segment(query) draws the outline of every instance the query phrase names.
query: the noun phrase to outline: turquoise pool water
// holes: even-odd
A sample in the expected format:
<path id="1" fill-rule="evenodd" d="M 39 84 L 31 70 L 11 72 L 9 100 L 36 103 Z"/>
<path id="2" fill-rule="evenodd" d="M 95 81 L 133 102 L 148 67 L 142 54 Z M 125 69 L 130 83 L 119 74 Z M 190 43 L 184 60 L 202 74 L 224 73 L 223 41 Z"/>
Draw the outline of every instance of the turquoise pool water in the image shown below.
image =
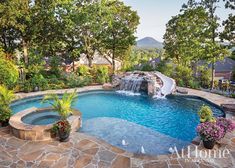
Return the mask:
<path id="1" fill-rule="evenodd" d="M 116 93 L 117 92 L 97 91 L 93 91 L 95 92 L 80 93 L 73 106 L 74 108 L 79 109 L 82 113 L 83 127 L 81 131 L 97 136 L 107 141 L 112 144 L 127 149 L 121 144 L 120 143 L 121 139 L 129 139 L 133 137 L 143 129 L 150 130 L 148 131 L 143 131 L 139 135 L 139 141 L 147 140 L 151 142 L 151 138 L 147 135 L 157 133 L 150 137 L 157 139 L 159 135 L 183 142 L 190 142 L 196 135 L 195 128 L 199 122 L 199 118 L 197 114 L 198 109 L 204 104 L 209 105 L 213 110 L 215 116 L 223 116 L 224 114 L 219 108 L 201 99 L 176 96 L 171 96 L 166 99 L 152 99 L 145 95 L 137 96 L 128 96 Z M 15 113 L 30 107 L 48 107 L 50 104 L 42 104 L 41 101 L 42 97 L 38 97 L 34 98 L 28 99 L 18 101 L 12 104 L 12 108 Z M 138 152 L 139 146 L 144 143 L 139 143 L 138 149 L 128 149 L 130 151 Z M 116 132 L 112 125 L 112 120 L 117 129 Z M 137 128 L 138 126 L 142 129 L 135 129 L 135 134 L 133 134 L 133 128 Z M 173 144 L 168 144 L 167 148 L 171 145 L 177 144 L 175 140 Z M 118 119 L 123 122 L 113 121 L 113 119 Z M 125 136 L 123 130 L 123 136 L 122 133 L 121 128 L 125 129 Z M 157 152 L 148 152 L 151 154 L 155 154 Z M 166 154 L 166 149 L 162 152 Z M 164 145 L 164 141 L 160 145 Z M 145 139 L 146 136 L 150 139 Z M 131 135 L 129 138 L 126 136 Z M 182 148 L 185 145 L 181 145 Z M 114 137 L 116 138 L 109 138 Z"/>
<path id="2" fill-rule="evenodd" d="M 22 120 L 24 123 L 32 125 L 45 125 L 54 123 L 60 119 L 60 116 L 54 111 L 47 111 L 43 112 L 38 112 L 29 114 L 23 117 Z"/>

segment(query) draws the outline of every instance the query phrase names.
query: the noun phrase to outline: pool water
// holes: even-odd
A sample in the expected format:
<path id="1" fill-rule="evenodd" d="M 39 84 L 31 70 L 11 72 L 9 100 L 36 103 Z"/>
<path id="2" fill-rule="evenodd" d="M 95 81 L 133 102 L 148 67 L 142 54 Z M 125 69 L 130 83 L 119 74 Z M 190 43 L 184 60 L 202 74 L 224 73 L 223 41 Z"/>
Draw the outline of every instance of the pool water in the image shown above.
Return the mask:
<path id="1" fill-rule="evenodd" d="M 224 114 L 219 108 L 201 99 L 178 96 L 171 96 L 166 99 L 152 99 L 145 95 L 137 96 L 128 96 L 114 92 L 104 91 L 93 91 L 95 92 L 80 93 L 73 106 L 73 108 L 79 109 L 82 113 L 83 127 L 81 131 L 94 135 L 105 140 L 114 145 L 124 148 L 120 143 L 120 138 L 119 140 L 119 144 L 111 138 L 107 138 L 107 134 L 114 137 L 125 138 L 127 134 L 122 136 L 122 131 L 119 129 L 123 127 L 127 133 L 129 128 L 129 133 L 133 138 L 132 130 L 138 126 L 139 126 L 143 129 L 135 129 L 138 130 L 142 130 L 145 128 L 151 131 L 143 131 L 140 135 L 139 141 L 150 141 L 152 140 L 143 138 L 146 136 L 150 139 L 148 132 L 157 133 L 151 138 L 157 139 L 158 135 L 165 136 L 169 138 L 172 138 L 181 142 L 191 142 L 196 135 L 195 128 L 199 122 L 199 118 L 197 112 L 203 104 L 208 105 L 212 108 L 215 116 L 223 116 Z M 42 97 L 35 97 L 37 98 L 21 100 L 12 104 L 12 110 L 16 113 L 30 107 L 48 107 L 50 104 L 42 104 L 41 101 Z M 113 129 L 112 123 L 119 128 L 116 132 L 111 130 Z M 111 119 L 119 119 L 123 122 L 115 122 Z M 137 151 L 141 143 L 134 150 L 128 149 L 130 151 Z M 102 134 L 106 128 L 106 135 Z M 176 144 L 174 140 L 174 144 L 168 144 L 168 146 Z M 164 141 L 160 144 L 164 146 Z M 102 122 L 99 121 L 103 118 Z"/>
<path id="2" fill-rule="evenodd" d="M 22 121 L 27 124 L 34 125 L 45 125 L 52 124 L 59 120 L 60 118 L 60 116 L 54 111 L 44 111 L 42 112 L 37 112 L 29 114 L 22 118 Z"/>

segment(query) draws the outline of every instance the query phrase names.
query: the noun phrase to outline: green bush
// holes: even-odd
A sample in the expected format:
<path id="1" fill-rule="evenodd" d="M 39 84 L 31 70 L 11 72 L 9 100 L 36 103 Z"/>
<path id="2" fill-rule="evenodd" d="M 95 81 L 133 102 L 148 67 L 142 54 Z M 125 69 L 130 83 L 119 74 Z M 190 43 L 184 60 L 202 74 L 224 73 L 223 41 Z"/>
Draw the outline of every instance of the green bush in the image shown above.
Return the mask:
<path id="1" fill-rule="evenodd" d="M 33 90 L 30 80 L 27 80 L 25 81 L 20 84 L 20 88 L 22 89 L 19 89 L 27 93 L 32 91 Z"/>
<path id="2" fill-rule="evenodd" d="M 35 89 L 37 86 L 39 89 L 40 90 L 44 90 L 48 88 L 48 83 L 47 79 L 46 79 L 40 74 L 36 74 L 38 75 L 32 76 L 34 77 L 30 79 L 32 80 L 30 80 L 32 88 Z"/>
<path id="3" fill-rule="evenodd" d="M 200 87 L 200 83 L 199 82 L 194 80 L 190 80 L 189 83 L 189 87 L 195 89 L 201 88 Z"/>
<path id="4" fill-rule="evenodd" d="M 141 66 L 141 71 L 154 71 L 154 69 L 149 63 L 144 63 L 146 64 L 143 64 L 142 68 Z"/>
<path id="5" fill-rule="evenodd" d="M 109 81 L 109 68 L 106 66 L 98 66 L 96 69 L 96 82 L 102 84 L 103 84 Z"/>
<path id="6" fill-rule="evenodd" d="M 50 71 L 49 69 L 50 74 L 52 74 L 59 78 L 61 77 L 62 70 L 61 69 L 61 65 L 60 67 L 61 63 L 61 59 L 59 57 L 53 56 L 52 58 L 51 56 L 50 63 Z"/>
<path id="7" fill-rule="evenodd" d="M 174 78 L 176 81 L 176 82 L 179 86 L 183 86 L 190 87 L 190 84 L 192 84 L 193 78 L 193 74 L 192 70 L 188 67 L 180 65 L 178 65 L 175 69 Z"/>
<path id="8" fill-rule="evenodd" d="M 198 79 L 200 83 L 200 85 L 204 88 L 209 88 L 210 86 L 211 72 L 211 71 L 206 68 L 202 66 L 198 67 L 198 73 L 199 71 Z"/>
<path id="9" fill-rule="evenodd" d="M 162 73 L 167 76 L 172 77 L 173 76 L 174 68 L 172 64 L 169 64 L 164 61 L 161 61 L 158 65 L 156 69 L 158 71 Z"/>
<path id="10" fill-rule="evenodd" d="M 198 114 L 200 118 L 200 122 L 215 122 L 215 117 L 214 119 L 212 110 L 209 106 L 203 105 L 198 112 Z"/>
<path id="11" fill-rule="evenodd" d="M 91 77 L 87 76 L 78 76 L 77 74 L 73 73 L 72 73 L 68 75 L 67 80 L 67 86 L 71 88 L 80 87 L 84 86 L 89 85 L 92 81 Z"/>
<path id="12" fill-rule="evenodd" d="M 84 65 L 81 65 L 77 68 L 76 73 L 80 76 L 85 76 L 90 75 L 90 68 L 89 67 Z"/>
<path id="13" fill-rule="evenodd" d="M 2 84 L 9 88 L 13 88 L 16 84 L 19 77 L 19 75 L 17 67 L 11 62 L 7 60 L 0 58 L 0 84 Z"/>
<path id="14" fill-rule="evenodd" d="M 12 116 L 12 112 L 10 108 L 11 107 L 4 106 L 0 106 L 0 122 L 7 122 L 10 118 Z"/>
<path id="15" fill-rule="evenodd" d="M 13 91 L 9 90 L 4 86 L 0 86 L 0 122 L 7 122 L 10 118 L 12 114 L 12 112 L 10 108 L 10 103 L 14 100 L 15 96 Z"/>

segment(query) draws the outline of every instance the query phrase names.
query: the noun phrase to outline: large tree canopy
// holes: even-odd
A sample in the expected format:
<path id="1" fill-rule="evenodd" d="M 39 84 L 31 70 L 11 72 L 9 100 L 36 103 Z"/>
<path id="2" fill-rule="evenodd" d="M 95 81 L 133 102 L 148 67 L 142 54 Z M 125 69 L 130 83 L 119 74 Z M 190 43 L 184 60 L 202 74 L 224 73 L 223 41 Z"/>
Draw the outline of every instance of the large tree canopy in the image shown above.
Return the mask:
<path id="1" fill-rule="evenodd" d="M 125 52 L 128 51 L 129 47 L 135 44 L 136 37 L 134 35 L 137 29 L 137 27 L 139 23 L 139 17 L 136 12 L 131 10 L 131 7 L 127 6 L 124 5 L 124 3 L 117 0 L 113 0 L 115 1 L 103 1 L 102 14 L 104 21 L 103 19 L 102 25 L 103 29 L 101 35 L 101 40 L 102 46 L 110 56 L 112 58 L 113 72 L 115 71 L 115 59 L 121 59 L 125 56 Z"/>
<path id="2" fill-rule="evenodd" d="M 200 0 L 202 1 L 189 0 L 188 3 L 183 5 L 182 9 L 182 13 L 172 18 L 168 23 L 166 32 L 164 36 L 164 40 L 166 52 L 167 56 L 176 60 L 178 64 L 186 65 L 189 66 L 189 64 L 196 63 L 200 60 L 203 60 L 207 62 L 212 64 L 212 86 L 213 88 L 215 70 L 214 65 L 217 60 L 224 58 L 228 52 L 217 40 L 219 36 L 218 27 L 220 26 L 218 22 L 219 18 L 215 14 L 219 0 Z"/>

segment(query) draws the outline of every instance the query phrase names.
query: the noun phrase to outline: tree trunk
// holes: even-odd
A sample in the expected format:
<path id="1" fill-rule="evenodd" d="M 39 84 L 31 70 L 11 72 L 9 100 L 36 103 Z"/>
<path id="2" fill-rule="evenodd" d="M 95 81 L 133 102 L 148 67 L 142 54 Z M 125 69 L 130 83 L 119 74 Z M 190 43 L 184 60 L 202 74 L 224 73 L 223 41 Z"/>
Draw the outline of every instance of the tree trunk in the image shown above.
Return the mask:
<path id="1" fill-rule="evenodd" d="M 91 67 L 92 67 L 92 60 L 89 56 L 88 58 L 88 66 Z"/>
<path id="2" fill-rule="evenodd" d="M 28 53 L 28 44 L 27 43 L 23 38 L 22 42 L 23 50 L 24 62 L 27 66 L 29 62 Z"/>
<path id="3" fill-rule="evenodd" d="M 214 84 L 215 70 L 215 62 L 213 62 L 212 65 L 212 74 L 211 87 L 210 89 L 212 90 L 214 88 Z"/>
<path id="4" fill-rule="evenodd" d="M 75 72 L 75 61 L 73 60 L 72 64 L 73 72 Z"/>
<path id="5" fill-rule="evenodd" d="M 115 49 L 113 49 L 112 58 L 112 66 L 113 74 L 115 74 Z"/>

